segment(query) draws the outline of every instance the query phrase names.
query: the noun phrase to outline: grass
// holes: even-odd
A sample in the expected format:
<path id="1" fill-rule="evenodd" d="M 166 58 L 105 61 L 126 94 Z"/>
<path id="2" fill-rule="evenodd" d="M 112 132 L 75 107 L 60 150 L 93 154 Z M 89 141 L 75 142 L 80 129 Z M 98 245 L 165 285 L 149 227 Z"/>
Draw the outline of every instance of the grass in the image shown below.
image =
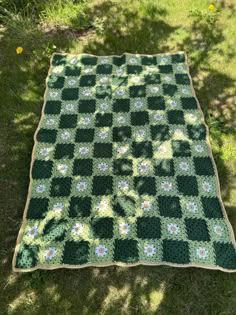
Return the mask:
<path id="1" fill-rule="evenodd" d="M 215 3 L 217 10 L 211 13 L 208 10 L 209 0 L 174 0 L 164 1 L 139 0 L 43 1 L 31 1 L 27 0 L 13 1 L 2 0 L 0 14 L 0 43 L 1 47 L 0 62 L 1 79 L 0 84 L 1 105 L 0 114 L 0 209 L 0 243 L 0 314 L 31 314 L 210 314 L 233 314 L 236 307 L 236 299 L 235 274 L 197 269 L 182 269 L 165 267 L 105 268 L 89 268 L 82 270 L 37 271 L 29 274 L 14 274 L 11 270 L 11 263 L 17 235 L 21 223 L 24 205 L 26 199 L 29 177 L 29 168 L 33 143 L 33 135 L 39 120 L 50 56 L 54 51 L 76 53 L 85 52 L 99 55 L 106 54 L 117 54 L 125 52 L 154 53 L 178 50 L 184 50 L 188 53 L 195 90 L 202 106 L 210 132 L 214 156 L 219 172 L 223 199 L 231 223 L 236 232 L 236 178 L 235 99 L 236 66 L 235 49 L 236 45 L 235 32 L 236 19 L 234 0 L 220 0 Z M 16 55 L 15 50 L 18 45 L 24 48 L 23 55 Z"/>

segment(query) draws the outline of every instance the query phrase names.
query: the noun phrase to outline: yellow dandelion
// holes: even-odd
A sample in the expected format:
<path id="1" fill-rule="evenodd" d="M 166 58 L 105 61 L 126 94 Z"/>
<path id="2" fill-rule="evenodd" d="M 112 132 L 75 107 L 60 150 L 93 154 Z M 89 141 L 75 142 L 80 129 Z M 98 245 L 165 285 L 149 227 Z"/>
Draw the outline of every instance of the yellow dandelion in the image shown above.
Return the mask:
<path id="1" fill-rule="evenodd" d="M 22 48 L 24 47 L 17 47 L 16 50 L 17 55 L 18 54 L 22 54 L 24 49 Z"/>
<path id="2" fill-rule="evenodd" d="M 211 4 L 210 4 L 208 8 L 210 11 L 214 11 L 215 9 L 215 5 Z"/>

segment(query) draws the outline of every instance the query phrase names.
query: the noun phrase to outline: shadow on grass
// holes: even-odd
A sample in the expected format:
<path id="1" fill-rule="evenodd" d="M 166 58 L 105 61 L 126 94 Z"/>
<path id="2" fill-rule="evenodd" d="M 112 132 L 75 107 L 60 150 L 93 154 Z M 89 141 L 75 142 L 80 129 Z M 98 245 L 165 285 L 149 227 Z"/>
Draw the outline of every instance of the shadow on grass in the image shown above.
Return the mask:
<path id="1" fill-rule="evenodd" d="M 1 210 L 0 215 L 2 228 L 0 232 L 1 244 L 0 254 L 1 292 L 3 296 L 0 302 L 0 313 L 5 314 L 150 314 L 205 314 L 218 313 L 231 314 L 235 306 L 234 292 L 235 288 L 235 275 L 198 269 L 183 269 L 164 267 L 146 267 L 122 268 L 118 267 L 100 268 L 90 268 L 79 270 L 36 271 L 28 274 L 14 274 L 11 270 L 11 262 L 17 234 L 21 223 L 23 209 L 27 193 L 29 168 L 33 143 L 33 135 L 39 120 L 45 86 L 45 80 L 49 65 L 49 55 L 53 52 L 52 45 L 56 45 L 58 51 L 73 51 L 74 34 L 54 31 L 50 34 L 34 33 L 13 39 L 12 34 L 9 30 L 4 30 L 2 37 L 5 53 L 1 58 L 2 72 L 1 101 L 1 179 Z M 140 17 L 136 10 L 127 10 L 119 3 L 107 1 L 93 8 L 90 14 L 104 20 L 100 35 L 90 39 L 84 46 L 84 52 L 100 55 L 105 54 L 120 54 L 126 51 L 152 54 L 169 50 L 171 35 L 178 29 L 166 23 L 164 19 L 168 14 L 167 10 L 147 8 L 145 17 Z M 224 94 L 225 87 L 231 88 L 234 84 L 231 78 L 210 68 L 207 61 L 210 51 L 214 50 L 219 42 L 225 40 L 220 29 L 208 48 L 198 52 L 198 41 L 194 44 L 194 36 L 198 37 L 201 30 L 195 26 L 189 31 L 189 35 L 183 42 L 177 43 L 179 48 L 187 51 L 191 57 L 191 71 L 195 80 L 194 85 L 205 114 L 209 119 L 211 111 L 210 103 L 219 102 L 219 109 L 222 103 L 231 103 L 229 96 Z M 222 191 L 225 201 L 229 200 L 233 184 L 224 179 L 229 177 L 227 166 L 219 154 L 216 160 L 222 180 Z M 15 46 L 23 44 L 25 48 L 25 56 L 15 56 Z M 236 221 L 233 209 L 229 206 L 232 222 Z M 216 139 L 219 147 L 223 144 L 220 136 Z M 225 122 L 224 116 L 220 111 L 223 127 Z M 215 128 L 223 128 L 217 124 Z M 231 134 L 231 129 L 225 131 Z"/>

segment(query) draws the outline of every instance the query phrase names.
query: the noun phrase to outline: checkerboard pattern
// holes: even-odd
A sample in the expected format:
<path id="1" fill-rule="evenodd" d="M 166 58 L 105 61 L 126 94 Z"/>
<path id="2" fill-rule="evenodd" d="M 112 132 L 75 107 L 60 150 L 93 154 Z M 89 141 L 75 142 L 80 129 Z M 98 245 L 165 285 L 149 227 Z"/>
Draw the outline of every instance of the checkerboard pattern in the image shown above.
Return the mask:
<path id="1" fill-rule="evenodd" d="M 195 97 L 192 90 L 184 53 L 150 56 L 130 54 L 118 56 L 99 57 L 85 54 L 74 56 L 55 54 L 52 59 L 52 63 L 48 79 L 43 116 L 36 137 L 37 141 L 31 173 L 32 179 L 25 220 L 19 242 L 16 249 L 15 268 L 19 270 L 31 270 L 35 268 L 56 268 L 66 266 L 80 266 L 123 263 L 128 265 L 136 263 L 155 264 L 192 265 L 216 269 L 236 270 L 236 258 L 235 245 L 227 218 L 223 214 L 222 204 L 219 199 L 215 170 L 206 140 L 206 128 Z"/>

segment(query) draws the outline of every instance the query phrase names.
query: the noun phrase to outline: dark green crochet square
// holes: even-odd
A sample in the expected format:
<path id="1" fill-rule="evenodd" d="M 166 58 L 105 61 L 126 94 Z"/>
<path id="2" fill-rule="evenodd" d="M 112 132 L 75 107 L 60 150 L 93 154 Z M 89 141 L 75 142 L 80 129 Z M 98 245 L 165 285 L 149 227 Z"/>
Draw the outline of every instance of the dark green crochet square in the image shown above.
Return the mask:
<path id="1" fill-rule="evenodd" d="M 59 128 L 75 128 L 77 125 L 77 115 L 74 115 L 71 114 L 67 115 L 61 115 L 60 119 Z"/>
<path id="2" fill-rule="evenodd" d="M 127 126 L 123 126 L 125 127 L 114 127 L 113 130 L 113 141 L 116 142 L 122 142 L 127 140 L 131 138 L 131 128 Z"/>
<path id="3" fill-rule="evenodd" d="M 73 218 L 78 217 L 89 217 L 91 212 L 91 198 L 89 197 L 72 197 L 70 201 L 69 210 L 69 217 Z"/>
<path id="4" fill-rule="evenodd" d="M 192 176 L 177 176 L 176 181 L 177 179 L 177 185 L 179 193 L 185 196 L 197 196 L 198 194 L 198 186 L 196 177 Z"/>
<path id="5" fill-rule="evenodd" d="M 173 63 L 184 63 L 185 61 L 185 56 L 182 52 L 181 54 L 176 54 L 171 56 L 172 62 Z"/>
<path id="6" fill-rule="evenodd" d="M 50 178 L 52 173 L 53 162 L 51 161 L 47 161 L 35 160 L 33 164 L 32 173 L 32 178 L 35 179 L 39 179 Z"/>
<path id="7" fill-rule="evenodd" d="M 178 84 L 185 85 L 190 85 L 190 81 L 188 75 L 189 74 L 175 74 L 176 83 Z"/>
<path id="8" fill-rule="evenodd" d="M 149 141 L 144 141 L 140 142 L 133 142 L 132 145 L 132 152 L 133 156 L 137 158 L 141 157 L 146 158 L 151 158 L 153 155 L 152 143 Z"/>
<path id="9" fill-rule="evenodd" d="M 134 177 L 134 186 L 136 191 L 141 195 L 145 194 L 150 195 L 155 195 L 156 193 L 156 187 L 155 178 L 153 177 L 143 177 L 139 176 L 141 177 Z"/>
<path id="10" fill-rule="evenodd" d="M 76 134 L 76 136 L 75 141 L 78 142 L 92 142 L 94 138 L 94 129 L 77 129 Z"/>
<path id="11" fill-rule="evenodd" d="M 62 263 L 64 264 L 73 265 L 78 265 L 83 264 L 88 262 L 89 248 L 89 244 L 87 241 L 81 240 L 83 241 L 66 241 L 63 253 Z"/>
<path id="12" fill-rule="evenodd" d="M 82 56 L 81 59 L 81 63 L 85 65 L 91 65 L 89 66 L 93 65 L 96 65 L 97 63 L 97 58 L 96 56 L 92 56 L 86 55 L 87 56 Z"/>
<path id="13" fill-rule="evenodd" d="M 164 160 L 159 160 L 155 161 L 155 175 L 160 176 L 174 176 L 175 173 L 173 159 L 162 159 Z"/>
<path id="14" fill-rule="evenodd" d="M 177 86 L 172 84 L 163 84 L 162 86 L 163 90 L 163 94 L 166 95 L 170 96 L 174 96 L 177 91 Z"/>
<path id="15" fill-rule="evenodd" d="M 129 91 L 130 97 L 134 98 L 137 97 L 145 97 L 146 95 L 146 90 L 145 85 L 138 85 L 134 86 L 130 86 Z"/>
<path id="16" fill-rule="evenodd" d="M 55 66 L 62 66 L 66 64 L 67 60 L 66 61 L 66 56 L 58 54 L 55 54 L 53 57 L 52 61 L 52 65 Z"/>
<path id="17" fill-rule="evenodd" d="M 82 113 L 94 113 L 96 109 L 96 101 L 94 100 L 80 100 L 79 103 L 79 112 Z"/>
<path id="18" fill-rule="evenodd" d="M 216 265 L 220 266 L 227 269 L 236 269 L 236 252 L 234 246 L 230 243 L 219 243 L 215 242 L 214 244 L 215 256 Z"/>
<path id="19" fill-rule="evenodd" d="M 50 75 L 49 79 L 48 80 L 48 87 L 52 88 L 59 89 L 63 88 L 65 79 L 63 78 L 65 77 L 62 77 L 54 75 Z"/>
<path id="20" fill-rule="evenodd" d="M 42 238 L 44 242 L 61 242 L 64 240 L 67 228 L 67 224 L 66 226 L 67 221 L 65 219 L 61 219 L 51 218 L 52 219 L 47 219 L 46 223 L 44 226 L 42 234 Z"/>
<path id="21" fill-rule="evenodd" d="M 148 74 L 144 76 L 144 80 L 146 84 L 160 84 L 161 82 L 160 74 L 156 74 L 154 73 L 152 74 Z"/>
<path id="22" fill-rule="evenodd" d="M 195 171 L 197 175 L 201 175 L 205 176 L 214 175 L 214 170 L 212 162 L 213 161 L 209 158 L 211 157 L 194 157 L 194 163 Z"/>
<path id="23" fill-rule="evenodd" d="M 37 140 L 38 142 L 51 143 L 55 143 L 57 134 L 57 130 L 40 129 L 37 134 Z"/>
<path id="24" fill-rule="evenodd" d="M 157 60 L 155 56 L 141 56 L 141 61 L 142 65 L 155 65 L 157 64 Z"/>
<path id="25" fill-rule="evenodd" d="M 100 195 L 111 195 L 113 192 L 113 180 L 112 176 L 94 176 L 93 181 L 93 187 L 92 194 L 95 195 L 99 196 Z"/>
<path id="26" fill-rule="evenodd" d="M 191 150 L 190 145 L 188 141 L 180 140 L 173 140 L 171 141 L 172 145 L 173 155 L 175 157 L 186 157 L 191 156 Z"/>
<path id="27" fill-rule="evenodd" d="M 110 86 L 105 86 L 106 85 L 102 86 L 97 86 L 96 89 L 96 96 L 98 99 L 111 98 L 112 96 L 112 90 Z"/>
<path id="28" fill-rule="evenodd" d="M 92 175 L 93 169 L 93 163 L 92 159 L 76 159 L 74 160 L 73 171 L 73 175 L 89 176 Z"/>
<path id="29" fill-rule="evenodd" d="M 179 110 L 171 110 L 167 112 L 168 120 L 169 124 L 185 124 L 184 116 L 183 111 Z"/>
<path id="30" fill-rule="evenodd" d="M 121 262 L 132 263 L 138 261 L 139 256 L 138 255 L 138 245 L 136 240 L 127 240 L 129 239 L 124 240 L 120 240 L 116 239 L 115 242 L 114 257 L 114 261 L 117 262 Z"/>
<path id="31" fill-rule="evenodd" d="M 83 87 L 88 87 L 95 86 L 96 82 L 96 76 L 94 75 L 84 75 L 80 77 L 80 86 Z"/>
<path id="32" fill-rule="evenodd" d="M 142 66 L 138 65 L 127 65 L 127 73 L 130 74 L 139 74 L 141 73 L 143 69 Z"/>
<path id="33" fill-rule="evenodd" d="M 21 244 L 21 245 L 17 254 L 16 261 L 16 268 L 26 268 L 24 269 L 32 268 L 36 266 L 38 262 L 38 250 L 39 250 L 38 246 L 34 245 L 33 246 L 31 245 Z"/>
<path id="34" fill-rule="evenodd" d="M 71 185 L 72 179 L 68 177 L 69 178 L 53 178 L 51 184 L 51 191 L 50 193 L 52 197 L 60 197 L 69 196 L 70 194 Z"/>
<path id="35" fill-rule="evenodd" d="M 112 126 L 112 120 L 113 118 L 112 113 L 97 113 L 96 116 L 96 127 L 107 127 Z"/>
<path id="36" fill-rule="evenodd" d="M 182 213 L 179 199 L 178 197 L 160 196 L 158 198 L 158 203 L 160 215 L 165 217 L 176 218 L 180 218 L 182 217 Z"/>
<path id="37" fill-rule="evenodd" d="M 173 68 L 172 65 L 159 65 L 158 68 L 159 68 L 159 72 L 162 73 L 166 73 L 164 74 L 171 73 L 173 72 Z"/>
<path id="38" fill-rule="evenodd" d="M 62 90 L 62 97 L 61 95 L 62 100 L 68 101 L 73 100 L 77 100 L 79 96 L 79 89 L 77 88 L 66 88 Z"/>
<path id="39" fill-rule="evenodd" d="M 141 111 L 137 112 L 132 112 L 131 115 L 131 124 L 135 126 L 144 125 L 149 123 L 149 119 L 148 112 L 144 111 Z"/>
<path id="40" fill-rule="evenodd" d="M 57 159 L 72 159 L 74 156 L 74 144 L 57 144 L 55 149 L 54 158 Z"/>
<path id="41" fill-rule="evenodd" d="M 116 112 L 129 112 L 130 108 L 130 100 L 128 99 L 115 99 L 113 102 L 113 111 Z"/>
<path id="42" fill-rule="evenodd" d="M 132 167 L 132 160 L 130 159 L 115 159 L 113 163 L 113 173 L 116 175 L 132 175 L 133 172 Z"/>
<path id="43" fill-rule="evenodd" d="M 113 76 L 112 79 L 112 85 L 117 86 L 126 86 L 128 83 L 128 76 L 116 77 L 118 76 Z"/>
<path id="44" fill-rule="evenodd" d="M 37 220 L 38 219 L 42 219 L 46 214 L 48 210 L 48 206 L 49 200 L 46 198 L 31 198 L 29 204 L 27 211 L 27 219 Z"/>
<path id="45" fill-rule="evenodd" d="M 113 218 L 93 218 L 92 223 L 91 221 L 91 226 L 93 234 L 93 235 L 95 238 L 104 239 L 111 239 L 113 236 Z"/>
<path id="46" fill-rule="evenodd" d="M 210 239 L 207 226 L 206 221 L 202 219 L 190 218 L 185 218 L 185 223 L 187 234 L 189 239 L 195 241 L 209 241 Z"/>
<path id="47" fill-rule="evenodd" d="M 96 72 L 98 74 L 111 74 L 112 72 L 112 65 L 108 64 L 105 64 L 101 65 L 97 65 Z"/>
<path id="48" fill-rule="evenodd" d="M 153 97 L 148 97 L 147 100 L 148 104 L 148 108 L 151 110 L 164 110 L 165 108 L 165 101 L 163 96 L 157 96 Z"/>
<path id="49" fill-rule="evenodd" d="M 61 108 L 61 101 L 47 101 L 45 105 L 44 112 L 46 114 L 60 114 Z"/>
<path id="50" fill-rule="evenodd" d="M 167 125 L 152 125 L 151 128 L 151 134 L 152 140 L 157 140 L 162 141 L 169 140 L 170 137 L 169 132 L 169 126 Z"/>
<path id="51" fill-rule="evenodd" d="M 97 158 L 112 158 L 112 143 L 95 143 L 94 146 L 94 157 Z"/>
<path id="52" fill-rule="evenodd" d="M 124 55 L 120 56 L 113 56 L 113 64 L 117 66 L 120 66 L 126 63 L 126 56 Z"/>
<path id="53" fill-rule="evenodd" d="M 206 127 L 202 124 L 198 125 L 187 125 L 188 134 L 190 139 L 195 140 L 205 140 L 206 138 Z"/>
<path id="54" fill-rule="evenodd" d="M 183 109 L 196 109 L 198 108 L 196 99 L 194 98 L 196 97 L 184 97 L 182 98 L 181 99 L 181 104 Z"/>
<path id="55" fill-rule="evenodd" d="M 170 240 L 163 240 L 163 261 L 165 262 L 169 262 L 177 264 L 186 264 L 190 263 L 189 250 L 188 242 L 184 241 Z"/>
<path id="56" fill-rule="evenodd" d="M 65 75 L 68 76 L 80 76 L 81 72 L 81 68 L 79 67 L 75 67 L 77 66 L 73 67 L 67 66 L 65 68 Z"/>
<path id="57" fill-rule="evenodd" d="M 218 219 L 223 218 L 223 216 L 222 207 L 218 198 L 214 197 L 201 197 L 202 206 L 204 213 L 206 217 L 212 219 L 210 218 Z"/>
<path id="58" fill-rule="evenodd" d="M 145 239 L 159 239 L 161 236 L 161 229 L 160 218 L 156 217 L 141 217 L 137 218 L 137 234 L 138 238 Z"/>

